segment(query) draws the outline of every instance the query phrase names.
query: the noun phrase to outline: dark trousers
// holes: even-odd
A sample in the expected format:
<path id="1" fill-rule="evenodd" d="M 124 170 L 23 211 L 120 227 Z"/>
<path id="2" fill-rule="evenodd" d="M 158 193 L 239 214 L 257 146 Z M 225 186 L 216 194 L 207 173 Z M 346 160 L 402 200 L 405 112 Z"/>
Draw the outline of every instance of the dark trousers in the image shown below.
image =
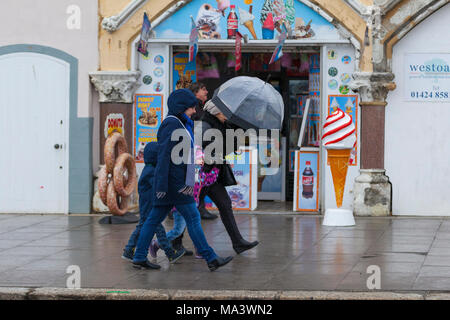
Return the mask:
<path id="1" fill-rule="evenodd" d="M 234 216 L 232 208 L 232 203 L 227 191 L 223 185 L 218 183 L 214 183 L 213 185 L 207 187 L 203 187 L 199 196 L 199 209 L 202 205 L 204 208 L 204 197 L 207 195 L 214 202 L 217 207 L 219 211 L 220 217 L 231 240 L 234 245 L 238 245 L 243 238 L 237 226 Z"/>

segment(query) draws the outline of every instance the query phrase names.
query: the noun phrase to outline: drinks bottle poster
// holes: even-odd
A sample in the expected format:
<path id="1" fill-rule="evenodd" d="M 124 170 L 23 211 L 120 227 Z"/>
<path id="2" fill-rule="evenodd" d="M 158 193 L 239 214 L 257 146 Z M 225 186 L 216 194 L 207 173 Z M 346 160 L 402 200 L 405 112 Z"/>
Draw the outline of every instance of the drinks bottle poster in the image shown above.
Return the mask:
<path id="1" fill-rule="evenodd" d="M 309 212 L 318 212 L 319 208 L 319 198 L 318 194 L 319 190 L 319 152 L 303 151 L 296 151 L 295 154 L 294 193 L 294 211 Z"/>
<path id="2" fill-rule="evenodd" d="M 157 94 L 136 94 L 135 97 L 134 120 L 135 121 L 134 126 L 134 152 L 136 163 L 143 163 L 144 159 L 143 155 L 145 146 L 149 142 L 157 141 L 157 132 L 163 120 L 163 95 Z"/>
<path id="3" fill-rule="evenodd" d="M 188 40 L 191 29 L 191 15 L 196 23 L 199 33 L 199 40 L 205 40 L 234 39 L 237 30 L 243 35 L 247 35 L 250 40 L 277 40 L 278 35 L 282 33 L 283 25 L 288 29 L 289 39 L 315 39 L 338 40 L 342 39 L 334 26 L 323 17 L 312 9 L 299 1 L 288 0 L 192 0 L 152 29 L 156 39 L 167 39 Z"/>
<path id="4" fill-rule="evenodd" d="M 232 168 L 233 173 L 237 183 L 237 185 L 226 187 L 232 203 L 233 210 L 239 210 L 246 211 L 255 210 L 257 205 L 257 158 L 258 154 L 256 149 L 247 149 L 238 154 L 231 154 L 226 157 L 228 163 Z M 205 207 L 208 209 L 217 210 L 217 208 L 213 201 L 208 197 L 205 197 Z"/>

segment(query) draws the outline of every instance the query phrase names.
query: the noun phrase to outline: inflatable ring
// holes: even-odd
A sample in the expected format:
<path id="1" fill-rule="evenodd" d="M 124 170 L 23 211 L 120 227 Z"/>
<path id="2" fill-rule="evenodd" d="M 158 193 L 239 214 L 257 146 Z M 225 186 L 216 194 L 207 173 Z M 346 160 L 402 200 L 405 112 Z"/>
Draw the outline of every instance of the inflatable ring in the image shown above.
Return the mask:
<path id="1" fill-rule="evenodd" d="M 115 162 L 116 158 L 116 152 L 120 155 L 128 152 L 128 150 L 125 138 L 118 132 L 113 132 L 108 138 L 105 143 L 104 152 L 106 171 L 108 174 L 113 172 Z"/>
<path id="2" fill-rule="evenodd" d="M 106 167 L 102 167 L 102 168 L 100 171 L 98 179 L 98 189 L 101 201 L 102 201 L 105 206 L 107 203 L 107 187 L 108 189 L 107 176 Z"/>
<path id="3" fill-rule="evenodd" d="M 135 162 L 131 154 L 127 153 L 123 153 L 116 159 L 116 163 L 114 167 L 113 174 L 114 179 L 115 191 L 122 197 L 127 197 L 131 195 L 135 188 L 136 182 L 136 169 Z M 126 168 L 128 175 L 128 181 L 124 182 L 124 176 L 123 174 Z"/>
<path id="4" fill-rule="evenodd" d="M 113 181 L 111 181 L 108 186 L 107 193 L 107 205 L 113 215 L 117 215 L 121 216 L 125 214 L 128 210 L 128 197 L 120 197 L 120 206 L 119 203 L 118 198 L 119 198 L 115 190 Z"/>

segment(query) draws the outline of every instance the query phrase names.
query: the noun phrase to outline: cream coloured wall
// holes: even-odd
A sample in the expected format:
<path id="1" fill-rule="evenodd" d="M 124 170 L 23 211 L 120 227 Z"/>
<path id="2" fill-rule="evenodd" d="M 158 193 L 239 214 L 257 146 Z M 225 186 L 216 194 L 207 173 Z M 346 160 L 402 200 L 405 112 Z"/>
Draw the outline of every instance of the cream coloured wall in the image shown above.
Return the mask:
<path id="1" fill-rule="evenodd" d="M 93 117 L 93 108 L 91 96 L 92 90 L 88 73 L 98 69 L 98 2 L 94 0 L 14 0 L 14 1 L 0 1 L 0 20 L 2 27 L 0 31 L 0 46 L 20 44 L 32 44 L 50 47 L 61 50 L 77 58 L 79 63 L 78 94 L 78 117 Z M 81 10 L 81 25 L 79 30 L 68 30 L 67 21 L 70 15 L 65 12 L 70 5 L 77 5 Z"/>

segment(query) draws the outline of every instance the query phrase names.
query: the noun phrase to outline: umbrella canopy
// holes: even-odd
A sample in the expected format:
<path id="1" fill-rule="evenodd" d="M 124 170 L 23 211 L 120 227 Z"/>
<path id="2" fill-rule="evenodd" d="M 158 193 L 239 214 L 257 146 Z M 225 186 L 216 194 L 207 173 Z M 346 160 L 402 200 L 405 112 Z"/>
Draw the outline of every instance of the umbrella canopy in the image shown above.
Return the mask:
<path id="1" fill-rule="evenodd" d="M 219 87 L 215 92 L 212 101 L 231 122 L 240 127 L 246 129 L 252 128 L 259 129 L 281 129 L 284 115 L 284 105 L 283 100 L 280 94 L 272 85 L 261 80 L 255 77 L 239 76 L 229 80 Z"/>

